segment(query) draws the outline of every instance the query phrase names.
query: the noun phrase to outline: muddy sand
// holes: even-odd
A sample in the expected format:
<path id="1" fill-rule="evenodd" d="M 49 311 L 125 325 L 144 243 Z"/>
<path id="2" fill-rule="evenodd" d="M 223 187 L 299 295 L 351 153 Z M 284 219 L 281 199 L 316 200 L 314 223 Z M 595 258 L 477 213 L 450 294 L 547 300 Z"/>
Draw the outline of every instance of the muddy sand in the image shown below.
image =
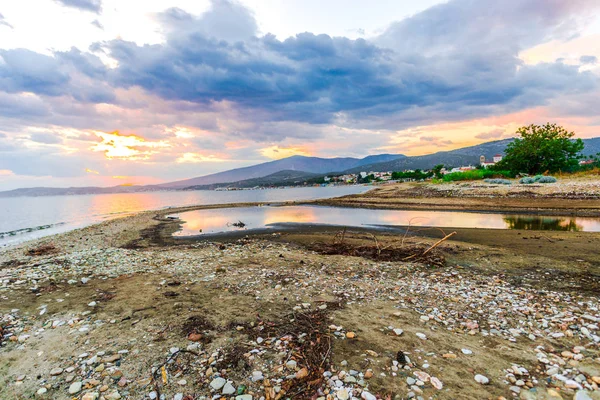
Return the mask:
<path id="1" fill-rule="evenodd" d="M 524 214 L 600 216 L 600 178 L 592 175 L 578 178 L 561 178 L 558 183 L 523 185 L 516 183 L 509 185 L 489 184 L 481 181 L 434 184 L 426 182 L 389 184 L 380 186 L 363 194 L 351 195 L 333 199 L 315 201 L 314 204 L 369 208 L 403 209 L 408 210 L 435 210 L 514 213 Z"/>
<path id="2" fill-rule="evenodd" d="M 452 238 L 429 250 L 449 229 L 397 235 L 320 227 L 242 237 L 235 235 L 203 239 L 173 239 L 170 235 L 181 222 L 168 220 L 165 215 L 194 208 L 147 212 L 24 244 L 0 254 L 0 399 L 214 399 L 410 399 L 600 399 L 600 315 L 598 294 L 600 290 L 600 233 L 513 231 L 461 229 Z"/>

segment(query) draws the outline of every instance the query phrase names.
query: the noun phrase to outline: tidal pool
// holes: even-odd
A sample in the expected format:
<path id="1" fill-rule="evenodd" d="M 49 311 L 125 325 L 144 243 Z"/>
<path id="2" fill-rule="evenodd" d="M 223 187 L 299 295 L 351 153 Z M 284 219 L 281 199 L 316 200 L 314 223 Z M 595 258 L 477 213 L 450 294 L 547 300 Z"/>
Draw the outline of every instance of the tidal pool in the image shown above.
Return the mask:
<path id="1" fill-rule="evenodd" d="M 263 206 L 258 207 L 224 208 L 193 211 L 171 215 L 182 220 L 182 227 L 174 236 L 190 236 L 262 229 L 317 225 L 327 225 L 353 227 L 368 227 L 392 230 L 398 229 L 405 230 L 407 225 L 427 227 L 437 227 L 538 230 L 543 231 L 583 231 L 596 232 L 600 231 L 600 218 L 582 217 L 572 217 L 502 214 L 441 211 L 384 210 L 314 206 Z M 245 226 L 240 227 L 239 221 Z"/>

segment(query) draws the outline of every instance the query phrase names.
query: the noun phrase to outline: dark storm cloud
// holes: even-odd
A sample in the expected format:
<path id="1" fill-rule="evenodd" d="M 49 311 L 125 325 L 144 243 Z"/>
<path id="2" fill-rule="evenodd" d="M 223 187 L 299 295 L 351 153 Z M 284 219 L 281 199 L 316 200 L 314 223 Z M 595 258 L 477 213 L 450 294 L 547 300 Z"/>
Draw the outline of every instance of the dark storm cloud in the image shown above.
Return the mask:
<path id="1" fill-rule="evenodd" d="M 410 125 L 494 115 L 546 104 L 558 96 L 590 93 L 598 89 L 598 77 L 561 62 L 526 65 L 517 57 L 520 51 L 552 39 L 569 39 L 577 34 L 579 15 L 588 15 L 597 4 L 595 0 L 510 0 L 492 3 L 475 0 L 454 0 L 390 25 L 386 31 L 373 40 L 356 39 L 304 33 L 282 40 L 270 35 L 258 36 L 257 24 L 251 12 L 234 1 L 213 0 L 211 9 L 198 17 L 175 7 L 156 15 L 165 37 L 164 43 L 143 46 L 120 39 L 94 44 L 87 53 L 76 49 L 47 56 L 24 50 L 0 50 L 0 90 L 9 93 L 31 92 L 58 104 L 60 108 L 68 107 L 65 98 L 89 104 L 112 103 L 126 108 L 145 99 L 118 99 L 114 90 L 139 88 L 174 104 L 219 113 L 219 104 L 227 104 L 234 119 L 247 122 L 247 127 L 235 127 L 226 132 L 235 137 L 261 140 L 288 137 L 315 137 L 299 129 L 275 129 L 264 121 L 322 124 L 342 121 L 348 125 L 392 129 Z M 89 107 L 82 107 L 79 121 L 75 107 L 65 121 L 81 126 L 90 112 Z M 94 53 L 102 52 L 117 61 L 117 67 L 109 70 Z M 173 108 L 171 117 L 182 117 L 187 111 Z M 67 116 L 68 111 L 53 114 L 53 123 L 58 123 L 56 115 Z M 89 1 L 63 0 L 63 3 L 93 3 Z"/>
<path id="2" fill-rule="evenodd" d="M 61 4 L 68 7 L 79 9 L 83 11 L 88 11 L 96 13 L 100 13 L 102 9 L 102 0 L 54 0 Z"/>

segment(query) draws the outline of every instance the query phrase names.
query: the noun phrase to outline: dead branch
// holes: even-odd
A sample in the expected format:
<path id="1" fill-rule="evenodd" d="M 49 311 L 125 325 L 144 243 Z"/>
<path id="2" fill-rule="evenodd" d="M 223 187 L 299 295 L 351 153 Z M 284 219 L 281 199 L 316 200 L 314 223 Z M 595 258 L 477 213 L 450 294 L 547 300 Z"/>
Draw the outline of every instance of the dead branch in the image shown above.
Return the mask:
<path id="1" fill-rule="evenodd" d="M 425 255 L 443 242 L 450 238 L 451 237 L 457 234 L 457 232 L 455 231 L 447 235 L 434 244 L 422 253 L 422 255 Z"/>

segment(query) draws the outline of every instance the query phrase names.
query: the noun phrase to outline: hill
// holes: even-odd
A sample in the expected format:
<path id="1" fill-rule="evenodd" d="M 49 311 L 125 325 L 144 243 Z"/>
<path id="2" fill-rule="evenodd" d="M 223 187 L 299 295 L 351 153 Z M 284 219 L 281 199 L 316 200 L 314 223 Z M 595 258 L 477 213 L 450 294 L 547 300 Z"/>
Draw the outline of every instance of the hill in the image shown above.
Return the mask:
<path id="1" fill-rule="evenodd" d="M 218 183 L 207 185 L 197 185 L 184 188 L 183 190 L 211 190 L 219 188 L 251 188 L 259 186 L 289 186 L 301 184 L 305 182 L 315 181 L 324 175 L 320 174 L 317 174 L 300 171 L 286 170 L 284 171 L 280 171 L 263 177 L 226 183 Z"/>
<path id="2" fill-rule="evenodd" d="M 503 139 L 505 140 L 494 141 L 459 149 L 420 156 L 405 157 L 400 159 L 370 164 L 357 167 L 346 170 L 347 173 L 357 173 L 363 171 L 376 171 L 376 172 L 409 170 L 420 169 L 429 169 L 438 164 L 442 164 L 448 167 L 453 167 L 479 164 L 480 156 L 484 155 L 486 159 L 490 159 L 496 154 L 503 154 L 507 145 L 514 139 Z M 600 152 L 600 137 L 584 140 L 585 147 L 583 153 L 585 155 L 592 155 Z"/>
<path id="3" fill-rule="evenodd" d="M 404 155 L 382 154 L 365 157 L 361 159 L 357 158 L 326 158 L 299 156 L 294 156 L 279 160 L 259 164 L 247 167 L 234 169 L 214 174 L 178 181 L 157 185 L 158 187 L 167 188 L 185 188 L 193 186 L 202 186 L 220 183 L 238 182 L 244 180 L 264 177 L 282 171 L 300 171 L 308 173 L 323 174 L 335 171 L 343 171 L 348 169 L 381 162 L 385 162 L 405 157 Z"/>

